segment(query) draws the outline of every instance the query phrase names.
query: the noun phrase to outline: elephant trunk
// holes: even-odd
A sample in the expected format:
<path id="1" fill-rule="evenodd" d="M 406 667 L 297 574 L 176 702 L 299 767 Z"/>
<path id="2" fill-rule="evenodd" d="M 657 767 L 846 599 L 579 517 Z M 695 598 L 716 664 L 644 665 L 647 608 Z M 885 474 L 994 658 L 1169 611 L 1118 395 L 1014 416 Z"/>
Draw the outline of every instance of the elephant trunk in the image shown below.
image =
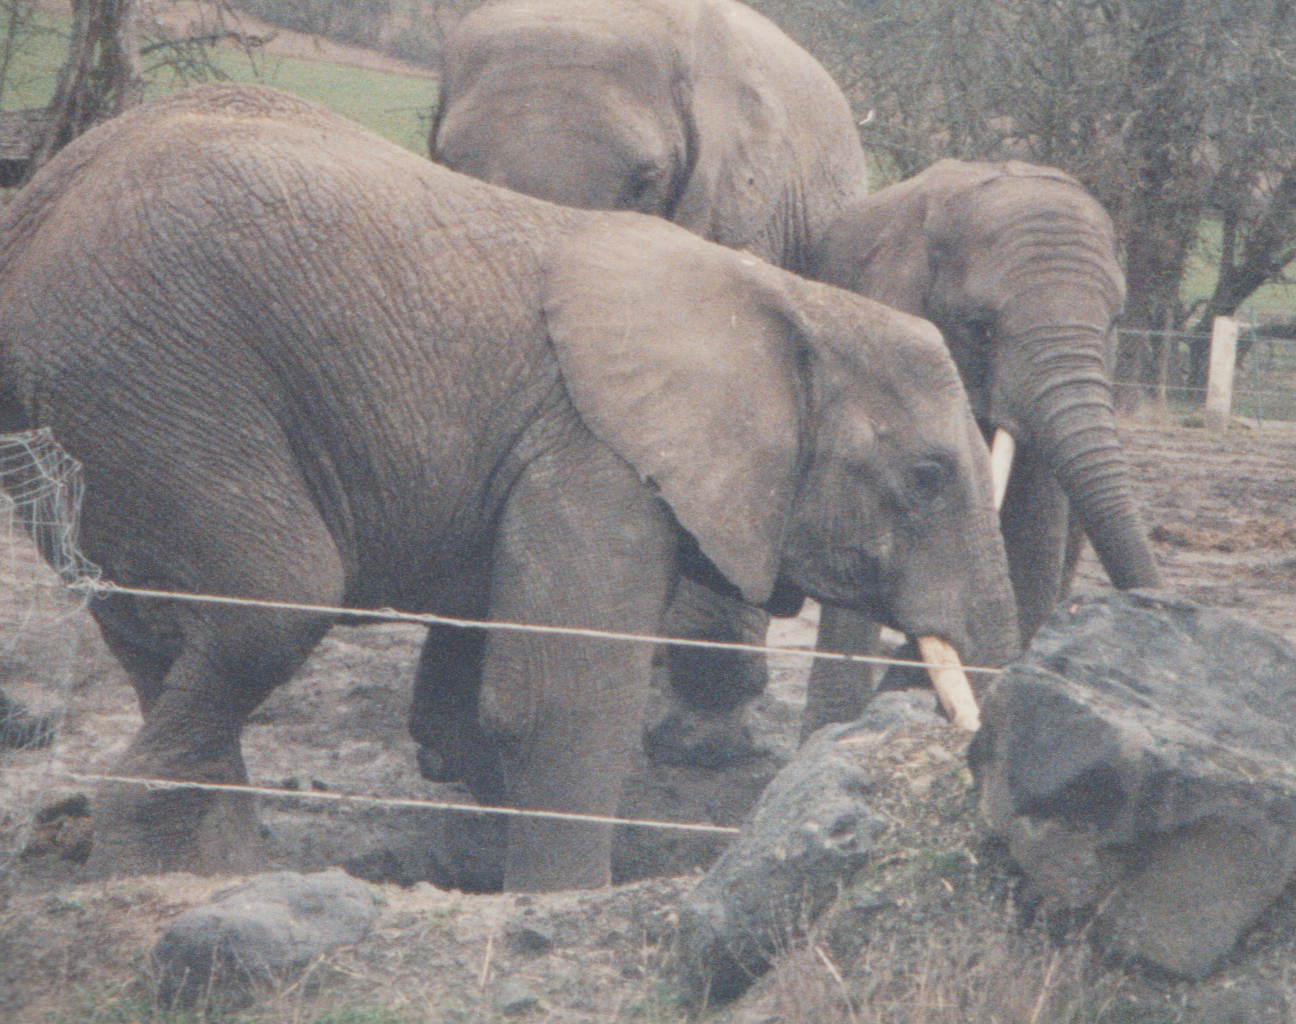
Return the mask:
<path id="1" fill-rule="evenodd" d="M 1036 407 L 1028 420 L 1036 425 L 1037 441 L 1052 467 L 1113 585 L 1120 589 L 1161 586 L 1161 580 L 1136 503 L 1128 463 L 1116 431 L 1111 389 L 1100 347 L 1055 335 L 1045 338 L 1035 337 L 1031 346 L 1031 394 Z"/>

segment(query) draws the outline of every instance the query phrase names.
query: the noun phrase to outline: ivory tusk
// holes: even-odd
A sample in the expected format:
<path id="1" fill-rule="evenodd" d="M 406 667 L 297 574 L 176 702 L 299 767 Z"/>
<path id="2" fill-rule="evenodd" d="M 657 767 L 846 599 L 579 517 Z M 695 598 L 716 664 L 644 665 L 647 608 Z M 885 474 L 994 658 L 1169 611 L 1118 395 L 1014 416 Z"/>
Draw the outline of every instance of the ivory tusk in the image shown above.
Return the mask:
<path id="1" fill-rule="evenodd" d="M 998 428 L 994 436 L 990 454 L 994 506 L 996 510 L 1001 509 L 1012 466 L 1015 450 L 1015 441 L 1012 435 L 1002 428 Z"/>
<path id="2" fill-rule="evenodd" d="M 974 732 L 980 727 L 979 709 L 957 652 L 949 643 L 936 637 L 924 636 L 917 639 L 917 646 L 931 678 L 939 700 L 955 726 Z"/>

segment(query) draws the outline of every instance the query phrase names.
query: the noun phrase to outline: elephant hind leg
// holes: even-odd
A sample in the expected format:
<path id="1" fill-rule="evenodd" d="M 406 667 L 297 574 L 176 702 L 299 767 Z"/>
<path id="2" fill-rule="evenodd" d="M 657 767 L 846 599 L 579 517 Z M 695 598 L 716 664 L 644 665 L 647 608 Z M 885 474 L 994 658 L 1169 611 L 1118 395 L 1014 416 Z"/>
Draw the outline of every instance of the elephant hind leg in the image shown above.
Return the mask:
<path id="1" fill-rule="evenodd" d="M 248 781 L 240 743 L 244 722 L 272 689 L 293 675 L 332 621 L 322 614 L 116 595 L 119 601 L 96 612 L 108 644 L 126 668 L 139 696 L 144 723 L 116 768 L 119 775 L 161 780 L 239 785 Z M 186 788 L 162 788 L 108 781 L 98 788 L 94 804 L 94 840 L 87 871 L 91 876 L 185 870 L 205 875 L 253 870 L 261 864 L 263 841 L 250 795 Z M 337 605 L 342 597 L 341 558 L 318 517 L 299 516 L 297 537 L 305 539 L 287 555 L 274 550 L 273 540 L 250 540 L 240 530 L 224 538 L 206 535 L 204 545 L 224 544 L 225 558 L 202 557 L 203 564 L 228 567 L 203 578 L 201 585 L 176 585 L 173 589 L 317 605 Z M 255 538 L 281 535 L 283 520 L 279 521 Z"/>

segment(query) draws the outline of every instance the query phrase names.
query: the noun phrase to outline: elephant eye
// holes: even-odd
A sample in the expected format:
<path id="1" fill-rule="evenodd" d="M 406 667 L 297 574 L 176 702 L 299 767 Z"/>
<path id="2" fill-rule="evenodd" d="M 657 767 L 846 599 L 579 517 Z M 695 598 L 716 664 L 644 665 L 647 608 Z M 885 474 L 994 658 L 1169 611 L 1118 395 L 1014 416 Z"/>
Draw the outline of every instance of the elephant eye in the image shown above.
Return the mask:
<path id="1" fill-rule="evenodd" d="M 635 168 L 629 183 L 629 202 L 634 203 L 640 201 L 656 186 L 663 173 L 662 168 L 654 164 L 645 164 Z"/>
<path id="2" fill-rule="evenodd" d="M 983 348 L 990 347 L 991 340 L 992 323 L 987 319 L 971 319 L 967 325 L 967 331 L 970 341 L 977 346 Z"/>
<path id="3" fill-rule="evenodd" d="M 936 500 L 944 491 L 950 474 L 948 469 L 941 461 L 934 459 L 925 459 L 910 466 L 908 472 L 908 491 L 911 499 L 917 503 L 926 504 Z"/>

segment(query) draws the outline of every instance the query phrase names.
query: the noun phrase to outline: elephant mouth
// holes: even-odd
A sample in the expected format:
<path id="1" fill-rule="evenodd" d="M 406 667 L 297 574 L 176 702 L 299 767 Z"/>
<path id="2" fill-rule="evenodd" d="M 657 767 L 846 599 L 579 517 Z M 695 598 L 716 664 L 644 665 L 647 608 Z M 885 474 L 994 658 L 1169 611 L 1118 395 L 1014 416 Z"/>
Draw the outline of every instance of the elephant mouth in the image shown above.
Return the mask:
<path id="1" fill-rule="evenodd" d="M 838 585 L 820 590 L 816 595 L 819 599 L 843 605 L 880 623 L 901 630 L 915 646 L 945 712 L 956 727 L 975 732 L 980 726 L 979 709 L 957 649 L 947 640 L 934 634 L 908 631 L 897 623 L 883 596 L 882 583 L 885 575 L 880 559 L 863 547 L 847 546 L 835 550 L 830 568 Z M 841 595 L 837 600 L 826 591 L 835 591 Z"/>

